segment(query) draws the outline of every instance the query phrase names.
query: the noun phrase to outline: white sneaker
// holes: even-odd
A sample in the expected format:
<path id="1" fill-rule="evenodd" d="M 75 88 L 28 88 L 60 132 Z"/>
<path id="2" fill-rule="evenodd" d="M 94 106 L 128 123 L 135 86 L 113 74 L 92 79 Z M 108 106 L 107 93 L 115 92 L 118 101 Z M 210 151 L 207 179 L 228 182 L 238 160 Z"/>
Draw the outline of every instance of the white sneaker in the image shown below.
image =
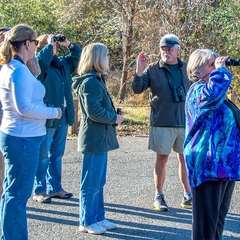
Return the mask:
<path id="1" fill-rule="evenodd" d="M 33 200 L 34 200 L 40 203 L 50 203 L 51 201 L 51 199 L 50 195 L 49 195 L 45 193 L 40 193 L 42 194 L 38 194 L 33 196 Z"/>
<path id="2" fill-rule="evenodd" d="M 116 228 L 116 224 L 109 221 L 105 219 L 96 223 L 99 223 L 97 224 L 103 227 L 107 230 L 111 230 Z"/>
<path id="3" fill-rule="evenodd" d="M 86 226 L 79 226 L 79 231 L 83 233 L 98 234 L 102 234 L 106 232 L 106 229 L 105 228 L 101 226 L 96 223 Z"/>

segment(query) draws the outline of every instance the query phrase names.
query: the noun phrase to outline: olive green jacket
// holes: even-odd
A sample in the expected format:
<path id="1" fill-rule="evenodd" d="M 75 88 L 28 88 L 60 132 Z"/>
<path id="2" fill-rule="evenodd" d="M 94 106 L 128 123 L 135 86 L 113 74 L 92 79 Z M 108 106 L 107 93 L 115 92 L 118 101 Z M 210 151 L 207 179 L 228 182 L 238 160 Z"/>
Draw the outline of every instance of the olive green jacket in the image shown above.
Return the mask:
<path id="1" fill-rule="evenodd" d="M 119 148 L 119 146 L 116 134 L 116 128 L 115 124 L 117 117 L 113 104 L 106 87 L 104 80 L 97 74 L 93 71 L 90 71 L 82 76 L 76 76 L 73 78 L 73 82 L 72 86 L 74 91 L 78 96 L 80 105 L 81 113 L 81 119 L 79 132 L 78 139 L 78 151 L 81 151 L 83 153 L 101 153 L 105 152 Z"/>

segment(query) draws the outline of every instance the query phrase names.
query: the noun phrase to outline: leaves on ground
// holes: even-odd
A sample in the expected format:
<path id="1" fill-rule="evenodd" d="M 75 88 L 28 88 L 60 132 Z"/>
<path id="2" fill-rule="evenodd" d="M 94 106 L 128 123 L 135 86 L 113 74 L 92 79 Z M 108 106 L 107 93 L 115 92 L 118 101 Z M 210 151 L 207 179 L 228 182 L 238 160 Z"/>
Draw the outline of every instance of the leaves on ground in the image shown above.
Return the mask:
<path id="1" fill-rule="evenodd" d="M 122 124 L 122 125 L 117 126 L 117 135 L 120 136 L 131 136 L 144 135 L 148 135 L 149 133 L 149 125 L 145 124 L 139 125 L 136 124 L 132 125 L 126 125 Z"/>

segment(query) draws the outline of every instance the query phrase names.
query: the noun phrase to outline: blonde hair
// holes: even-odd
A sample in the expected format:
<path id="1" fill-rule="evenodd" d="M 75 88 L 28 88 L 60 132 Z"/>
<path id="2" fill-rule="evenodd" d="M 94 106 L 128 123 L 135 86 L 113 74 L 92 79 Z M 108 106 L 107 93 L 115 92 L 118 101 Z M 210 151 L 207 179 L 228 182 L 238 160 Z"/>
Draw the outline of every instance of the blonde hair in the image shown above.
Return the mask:
<path id="1" fill-rule="evenodd" d="M 93 70 L 97 72 L 98 73 L 105 73 L 107 72 L 109 67 L 106 60 L 106 57 L 108 53 L 108 50 L 106 46 L 100 43 L 91 43 L 93 44 L 89 44 L 83 48 L 83 49 L 77 71 L 79 75 L 82 75 L 91 70 Z"/>
<path id="2" fill-rule="evenodd" d="M 37 57 L 33 56 L 33 57 L 29 59 L 26 63 L 26 65 L 29 69 L 31 73 L 35 76 L 37 76 L 41 74 L 41 70 Z"/>
<path id="3" fill-rule="evenodd" d="M 203 67 L 209 63 L 209 58 L 210 60 L 211 56 L 218 57 L 218 54 L 212 50 L 208 49 L 196 49 L 190 56 L 187 65 L 187 73 L 190 80 L 194 81 L 198 81 L 199 79 L 197 76 L 197 74 L 201 71 L 202 67 Z"/>
<path id="4" fill-rule="evenodd" d="M 39 42 L 36 49 L 36 53 L 37 53 L 42 50 L 42 49 L 44 46 L 47 39 L 49 35 L 50 34 L 42 34 L 44 35 L 40 35 L 37 39 Z"/>
<path id="5" fill-rule="evenodd" d="M 33 29 L 28 26 L 24 24 L 20 24 L 15 26 L 10 30 L 9 31 L 7 35 L 7 39 L 2 43 L 0 50 L 0 63 L 1 65 L 6 64 L 12 59 L 13 55 L 14 54 L 18 53 L 25 41 L 30 40 L 34 40 L 36 37 L 36 33 Z"/>

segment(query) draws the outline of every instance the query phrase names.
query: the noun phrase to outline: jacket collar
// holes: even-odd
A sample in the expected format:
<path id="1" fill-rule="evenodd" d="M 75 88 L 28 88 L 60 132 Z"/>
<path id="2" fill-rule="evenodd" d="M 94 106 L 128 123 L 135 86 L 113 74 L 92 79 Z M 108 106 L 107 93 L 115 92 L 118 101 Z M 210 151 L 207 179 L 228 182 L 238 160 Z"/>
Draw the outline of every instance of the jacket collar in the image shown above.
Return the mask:
<path id="1" fill-rule="evenodd" d="M 159 68 L 168 68 L 166 63 L 162 61 L 164 60 L 160 59 L 159 62 Z M 183 62 L 178 58 L 178 65 L 180 69 L 183 65 Z"/>
<path id="2" fill-rule="evenodd" d="M 16 53 L 13 57 L 13 59 L 18 61 L 25 65 L 25 64 L 21 58 L 22 57 L 19 57 Z"/>

